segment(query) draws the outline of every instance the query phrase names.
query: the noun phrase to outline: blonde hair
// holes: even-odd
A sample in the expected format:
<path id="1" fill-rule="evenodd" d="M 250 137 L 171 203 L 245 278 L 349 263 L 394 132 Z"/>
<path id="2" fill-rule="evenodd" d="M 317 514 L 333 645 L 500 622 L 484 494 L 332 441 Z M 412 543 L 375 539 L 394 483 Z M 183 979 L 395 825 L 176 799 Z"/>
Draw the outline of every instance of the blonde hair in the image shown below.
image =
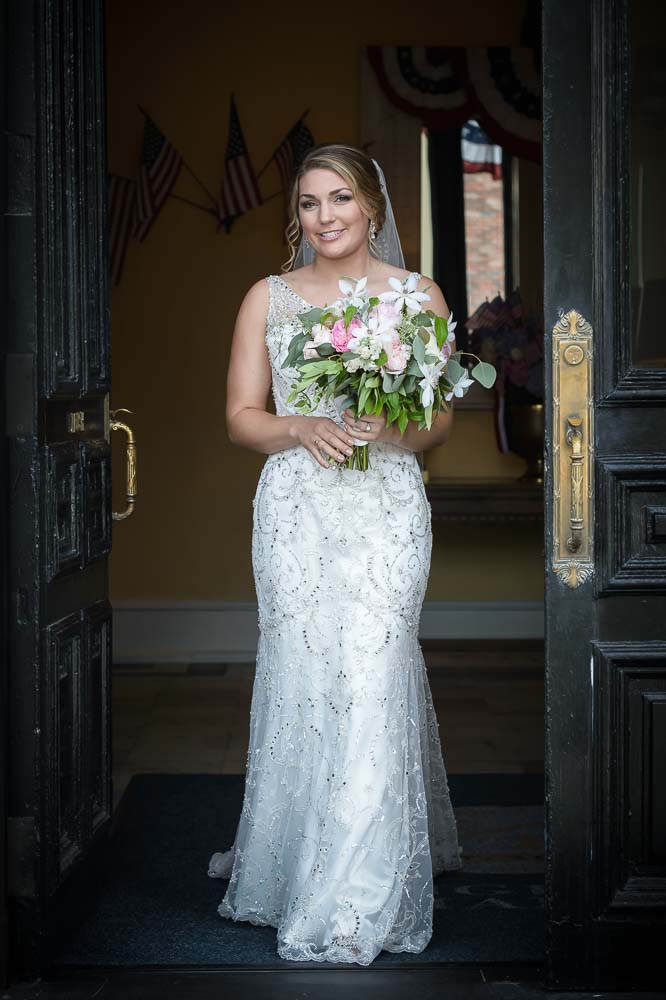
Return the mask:
<path id="1" fill-rule="evenodd" d="M 328 169 L 334 171 L 344 178 L 352 191 L 362 210 L 374 224 L 377 234 L 383 228 L 386 215 L 386 200 L 382 191 L 378 173 L 370 156 L 358 148 L 341 144 L 323 144 L 309 150 L 296 172 L 289 200 L 289 221 L 285 231 L 290 254 L 289 259 L 282 266 L 283 271 L 289 271 L 293 266 L 302 234 L 298 205 L 300 179 L 310 169 Z M 374 238 L 369 237 L 370 250 L 379 257 Z"/>

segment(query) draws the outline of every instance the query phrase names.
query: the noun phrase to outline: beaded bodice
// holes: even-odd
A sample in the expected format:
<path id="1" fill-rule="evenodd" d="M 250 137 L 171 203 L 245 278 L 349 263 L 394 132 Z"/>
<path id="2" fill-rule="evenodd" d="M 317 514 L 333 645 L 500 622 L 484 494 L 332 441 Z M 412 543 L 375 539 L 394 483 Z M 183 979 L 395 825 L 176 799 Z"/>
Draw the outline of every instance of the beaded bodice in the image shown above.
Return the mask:
<path id="1" fill-rule="evenodd" d="M 278 416 L 300 413 L 293 404 L 287 402 L 298 371 L 293 368 L 285 369 L 281 367 L 286 357 L 290 340 L 297 330 L 290 331 L 286 327 L 299 312 L 304 312 L 313 307 L 299 295 L 278 275 L 268 275 L 267 280 L 269 287 L 269 306 L 266 323 L 266 340 L 272 372 L 272 391 Z M 342 421 L 336 408 L 330 397 L 322 400 L 311 411 L 312 415 L 327 416 L 341 425 Z"/>

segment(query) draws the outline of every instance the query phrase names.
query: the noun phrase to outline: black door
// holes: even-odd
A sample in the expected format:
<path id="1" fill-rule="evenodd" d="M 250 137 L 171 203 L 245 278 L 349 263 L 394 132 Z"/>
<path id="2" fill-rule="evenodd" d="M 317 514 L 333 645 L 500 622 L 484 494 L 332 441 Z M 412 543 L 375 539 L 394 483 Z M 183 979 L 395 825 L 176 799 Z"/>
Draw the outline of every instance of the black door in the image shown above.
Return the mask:
<path id="1" fill-rule="evenodd" d="M 110 383 L 104 188 L 106 175 L 103 0 L 9 0 L 2 46 L 6 85 L 6 190 L 3 255 L 6 283 L 3 288 L 7 400 L 6 500 L 9 529 L 7 570 L 9 655 L 8 893 L 11 901 L 13 970 L 36 972 L 48 958 L 48 930 L 63 917 L 66 892 L 78 881 L 109 826 L 111 814 L 110 680 L 111 652 L 111 609 L 107 595 L 107 559 L 111 546 L 110 415 L 108 409 Z"/>
<path id="2" fill-rule="evenodd" d="M 666 267 L 666 48 L 664 8 L 645 0 L 561 0 L 544 4 L 544 121 L 545 323 L 552 336 L 548 373 L 551 408 L 547 431 L 547 912 L 550 985 L 574 987 L 661 986 L 665 983 L 663 945 L 666 938 Z"/>

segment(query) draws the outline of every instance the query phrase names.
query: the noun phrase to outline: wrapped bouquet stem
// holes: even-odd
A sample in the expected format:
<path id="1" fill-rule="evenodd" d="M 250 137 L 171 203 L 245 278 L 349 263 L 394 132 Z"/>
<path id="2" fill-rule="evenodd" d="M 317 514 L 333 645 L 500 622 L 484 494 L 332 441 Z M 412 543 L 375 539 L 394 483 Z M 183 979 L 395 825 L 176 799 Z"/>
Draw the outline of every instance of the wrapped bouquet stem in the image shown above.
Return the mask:
<path id="1" fill-rule="evenodd" d="M 368 414 L 385 415 L 387 427 L 396 422 L 402 436 L 411 420 L 421 429 L 431 429 L 434 414 L 448 407 L 454 396 L 463 397 L 475 380 L 488 389 L 495 383 L 496 371 L 492 365 L 479 359 L 471 372 L 459 362 L 464 352 L 452 350 L 456 324 L 451 314 L 447 319 L 423 307 L 430 298 L 427 292 L 417 290 L 418 274 L 411 274 L 403 280 L 393 277 L 388 279 L 390 290 L 375 296 L 368 295 L 366 276 L 357 280 L 344 278 L 339 281 L 341 297 L 329 306 L 313 308 L 296 316 L 297 331 L 291 338 L 283 368 L 293 367 L 299 372 L 288 400 L 304 415 L 312 411 L 324 396 L 332 397 L 339 412 L 350 406 L 359 420 Z M 369 467 L 367 442 L 356 442 L 345 466 L 365 471 Z"/>

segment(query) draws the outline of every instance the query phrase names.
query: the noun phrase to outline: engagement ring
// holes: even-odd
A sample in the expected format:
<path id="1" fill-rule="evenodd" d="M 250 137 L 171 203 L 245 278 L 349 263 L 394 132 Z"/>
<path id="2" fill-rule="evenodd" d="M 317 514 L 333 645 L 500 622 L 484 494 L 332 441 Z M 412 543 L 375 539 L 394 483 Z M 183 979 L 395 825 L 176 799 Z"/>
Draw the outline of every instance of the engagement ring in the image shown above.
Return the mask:
<path id="1" fill-rule="evenodd" d="M 366 432 L 369 432 L 371 429 L 371 425 L 370 423 L 366 423 L 366 427 L 365 428 Z"/>

